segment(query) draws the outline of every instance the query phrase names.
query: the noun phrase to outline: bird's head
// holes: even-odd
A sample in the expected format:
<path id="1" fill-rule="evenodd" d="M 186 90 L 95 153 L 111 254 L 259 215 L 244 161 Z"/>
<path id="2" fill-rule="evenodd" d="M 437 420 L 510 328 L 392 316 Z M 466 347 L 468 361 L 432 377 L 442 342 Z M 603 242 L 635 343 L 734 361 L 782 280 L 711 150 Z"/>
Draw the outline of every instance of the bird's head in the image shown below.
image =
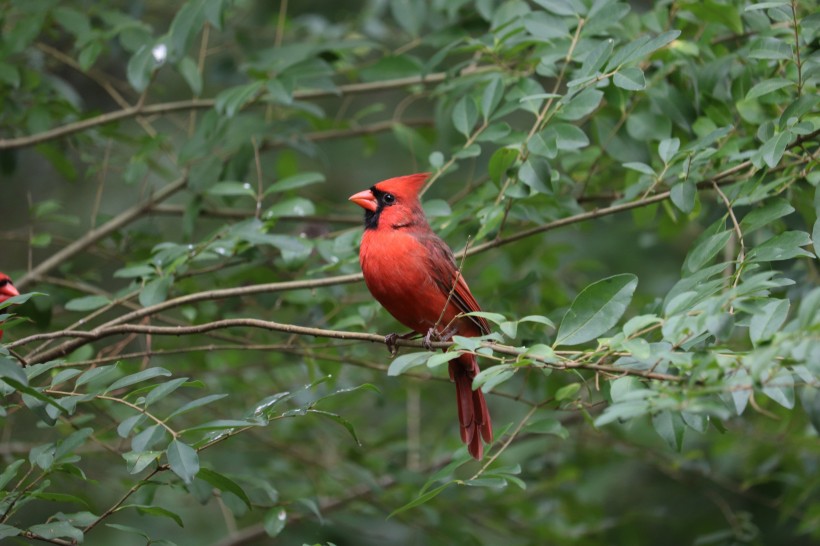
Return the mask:
<path id="1" fill-rule="evenodd" d="M 0 272 L 0 303 L 12 297 L 20 295 L 18 291 L 13 284 L 9 276 Z"/>
<path id="2" fill-rule="evenodd" d="M 381 222 L 396 229 L 404 227 L 409 227 L 420 221 L 426 222 L 419 198 L 419 194 L 430 173 L 419 173 L 385 180 L 376 184 L 369 189 L 356 193 L 348 199 L 365 209 L 365 229 L 376 229 Z"/>

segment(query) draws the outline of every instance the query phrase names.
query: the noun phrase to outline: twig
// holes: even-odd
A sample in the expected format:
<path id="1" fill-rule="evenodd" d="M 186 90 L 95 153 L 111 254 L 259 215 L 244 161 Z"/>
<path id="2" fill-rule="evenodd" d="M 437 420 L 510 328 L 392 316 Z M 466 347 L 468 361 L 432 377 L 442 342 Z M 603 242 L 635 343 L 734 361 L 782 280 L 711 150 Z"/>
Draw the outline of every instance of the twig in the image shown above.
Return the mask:
<path id="1" fill-rule="evenodd" d="M 379 334 L 323 329 L 249 318 L 227 319 L 191 326 L 155 326 L 140 324 L 119 324 L 99 327 L 89 331 L 80 331 L 68 330 L 39 334 L 15 341 L 6 346 L 12 348 L 39 340 L 63 337 L 77 337 L 80 345 L 93 341 L 116 335 L 134 333 L 167 336 L 173 336 L 203 334 L 214 330 L 237 327 L 256 328 L 296 335 L 378 343 L 384 343 L 384 336 Z M 686 377 L 620 367 L 612 365 L 572 361 L 553 362 L 534 355 L 527 356 L 542 365 L 561 370 L 578 369 L 586 369 L 610 373 L 632 375 L 645 378 L 671 382 L 683 382 Z M 489 342 L 483 342 L 482 346 L 487 347 L 500 354 L 518 357 L 525 353 L 527 349 Z M 421 348 L 428 348 L 425 340 L 407 340 L 399 338 L 395 341 L 398 346 Z M 433 342 L 428 345 L 433 348 L 444 349 L 451 347 L 453 342 Z M 30 360 L 34 363 L 44 362 L 44 354 Z M 53 350 L 61 350 L 61 346 Z"/>
<path id="2" fill-rule="evenodd" d="M 469 480 L 474 480 L 481 476 L 489 467 L 507 448 L 514 440 L 529 420 L 542 405 L 534 405 L 522 419 L 517 426 L 501 446 L 482 466 Z"/>
<path id="3" fill-rule="evenodd" d="M 0 140 L 0 150 L 27 147 L 66 136 L 96 127 L 141 115 L 165 114 L 174 112 L 214 108 L 215 99 L 195 99 L 147 105 L 138 105 L 103 114 L 30 135 Z M 294 92 L 293 99 L 304 100 L 374 92 L 402 88 L 410 85 L 438 83 L 446 79 L 447 74 L 443 72 L 420 76 L 415 76 L 383 81 L 340 85 L 334 90 L 307 90 Z"/>
<path id="4" fill-rule="evenodd" d="M 152 208 L 155 204 L 164 200 L 186 186 L 187 180 L 187 174 L 160 189 L 144 202 L 129 208 L 99 227 L 90 230 L 79 239 L 53 254 L 28 272 L 16 282 L 17 288 L 22 288 L 35 279 L 63 263 L 73 256 L 136 219 Z"/>

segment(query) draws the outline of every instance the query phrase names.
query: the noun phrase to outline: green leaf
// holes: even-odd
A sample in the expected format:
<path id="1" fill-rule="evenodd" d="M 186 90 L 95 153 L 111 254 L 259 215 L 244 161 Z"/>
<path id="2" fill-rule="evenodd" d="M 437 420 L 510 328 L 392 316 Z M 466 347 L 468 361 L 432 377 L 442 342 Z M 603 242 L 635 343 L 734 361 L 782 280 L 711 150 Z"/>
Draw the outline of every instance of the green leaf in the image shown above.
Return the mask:
<path id="1" fill-rule="evenodd" d="M 131 508 L 136 509 L 141 514 L 149 515 L 167 518 L 172 520 L 180 527 L 184 527 L 182 519 L 179 515 L 171 511 L 161 507 L 153 505 L 129 504 L 118 507 L 116 511 L 120 511 Z"/>
<path id="2" fill-rule="evenodd" d="M 462 355 L 458 352 L 451 351 L 449 352 L 441 353 L 437 353 L 431 356 L 427 361 L 427 367 L 434 368 L 440 365 L 448 362 L 457 358 Z"/>
<path id="3" fill-rule="evenodd" d="M 795 86 L 795 83 L 789 80 L 782 78 L 772 78 L 760 82 L 754 85 L 747 93 L 745 97 L 746 100 L 754 99 L 768 94 L 783 88 L 788 87 Z"/>
<path id="4" fill-rule="evenodd" d="M 629 91 L 638 91 L 646 88 L 646 83 L 644 73 L 640 68 L 634 67 L 628 67 L 620 70 L 613 75 L 613 82 L 616 86 Z"/>
<path id="5" fill-rule="evenodd" d="M 675 206 L 684 214 L 688 214 L 692 212 L 696 206 L 698 195 L 696 184 L 690 179 L 685 180 L 673 185 L 670 190 L 670 199 Z"/>
<path id="6" fill-rule="evenodd" d="M 762 227 L 770 225 L 776 219 L 789 215 L 795 210 L 787 200 L 777 197 L 766 202 L 762 207 L 754 209 L 747 213 L 740 222 L 741 232 L 745 235 Z"/>
<path id="7" fill-rule="evenodd" d="M 655 430 L 658 434 L 667 444 L 672 449 L 676 451 L 681 451 L 682 443 L 685 426 L 680 414 L 676 412 L 666 410 L 658 413 L 652 416 L 652 424 Z"/>
<path id="8" fill-rule="evenodd" d="M 426 503 L 433 499 L 455 482 L 451 481 L 440 486 L 425 492 L 414 499 L 412 501 L 393 511 L 388 517 L 389 518 Z"/>
<path id="9" fill-rule="evenodd" d="M 572 398 L 580 391 L 581 387 L 581 383 L 572 383 L 560 388 L 556 391 L 555 398 L 556 401 L 562 401 L 567 399 Z"/>
<path id="10" fill-rule="evenodd" d="M 229 492 L 238 497 L 250 510 L 252 507 L 250 499 L 242 488 L 235 482 L 229 478 L 215 471 L 205 468 L 201 468 L 197 474 L 197 478 L 205 481 L 213 487 L 224 492 Z"/>
<path id="11" fill-rule="evenodd" d="M 694 247 L 687 256 L 683 266 L 686 271 L 694 272 L 700 270 L 720 252 L 726 245 L 732 236 L 732 232 L 728 230 L 724 230 L 705 238 Z"/>
<path id="12" fill-rule="evenodd" d="M 544 159 L 540 157 L 531 157 L 518 169 L 518 178 L 535 192 L 545 194 L 550 194 L 552 193 L 545 183 L 551 179 L 549 163 Z"/>
<path id="13" fill-rule="evenodd" d="M 125 460 L 127 465 L 127 469 L 130 474 L 137 474 L 143 470 L 149 465 L 160 458 L 162 451 L 143 451 L 137 452 L 131 451 L 123 454 L 122 456 Z"/>
<path id="14" fill-rule="evenodd" d="M 563 439 L 569 438 L 569 431 L 563 426 L 559 420 L 551 416 L 550 416 L 528 422 L 524 430 L 529 433 L 536 434 L 548 434 L 557 436 Z M 575 385 L 581 386 L 577 382 Z"/>
<path id="15" fill-rule="evenodd" d="M 427 351 L 422 352 L 416 352 L 398 356 L 391 362 L 387 372 L 388 376 L 397 376 L 402 374 L 411 368 L 423 365 L 434 353 Z"/>
<path id="16" fill-rule="evenodd" d="M 346 428 L 349 433 L 358 446 L 363 446 L 356 433 L 354 426 L 346 419 L 337 414 L 322 410 L 313 409 L 309 409 L 306 413 L 325 417 L 336 422 Z M 301 410 L 295 410 L 294 414 L 297 414 Z M 288 411 L 283 415 L 288 415 Z"/>
<path id="17" fill-rule="evenodd" d="M 791 45 L 779 39 L 770 37 L 766 37 L 755 42 L 752 46 L 748 56 L 754 59 L 777 60 L 788 60 L 793 57 L 793 53 Z"/>
<path id="18" fill-rule="evenodd" d="M 182 479 L 185 484 L 190 484 L 199 471 L 199 458 L 195 449 L 188 445 L 174 438 L 169 445 L 166 452 L 170 468 L 176 475 Z"/>
<path id="19" fill-rule="evenodd" d="M 766 164 L 771 168 L 777 166 L 793 136 L 792 131 L 783 131 L 769 138 L 760 149 L 760 156 Z"/>
<path id="20" fill-rule="evenodd" d="M 639 162 L 629 162 L 622 164 L 625 168 L 646 174 L 652 176 L 657 176 L 657 175 L 653 168 L 645 163 Z"/>
<path id="21" fill-rule="evenodd" d="M 87 296 L 85 297 L 76 298 L 69 301 L 65 304 L 65 309 L 69 311 L 90 311 L 98 309 L 111 303 L 110 299 L 104 296 Z"/>
<path id="22" fill-rule="evenodd" d="M 755 345 L 759 345 L 763 341 L 770 339 L 779 329 L 783 324 L 787 318 L 790 305 L 790 301 L 786 299 L 772 300 L 767 303 L 756 313 L 752 315 L 749 327 L 750 338 Z"/>
<path id="23" fill-rule="evenodd" d="M 276 182 L 266 189 L 264 195 L 266 196 L 273 193 L 277 193 L 310 185 L 325 182 L 325 175 L 318 172 L 305 172 L 293 175 Z"/>
<path id="24" fill-rule="evenodd" d="M 649 36 L 643 36 L 628 44 L 619 49 L 610 59 L 604 72 L 608 72 L 618 67 L 636 60 L 642 59 L 673 41 L 681 34 L 681 30 L 671 30 L 663 33 L 653 38 Z"/>
<path id="25" fill-rule="evenodd" d="M 525 29 L 535 38 L 542 41 L 549 41 L 553 39 L 567 37 L 569 34 L 569 29 L 566 23 L 563 19 L 541 12 L 533 12 L 523 21 Z"/>
<path id="26" fill-rule="evenodd" d="M 574 150 L 585 147 L 589 145 L 589 139 L 586 134 L 577 126 L 565 123 L 555 123 L 548 130 L 554 131 L 557 137 L 557 146 L 559 150 Z"/>
<path id="27" fill-rule="evenodd" d="M 146 395 L 144 405 L 147 407 L 156 402 L 164 398 L 173 392 L 190 379 L 186 377 L 181 377 L 159 384 Z"/>
<path id="28" fill-rule="evenodd" d="M 185 404 L 170 414 L 166 419 L 167 421 L 174 417 L 178 416 L 191 410 L 196 409 L 229 396 L 226 394 L 212 394 L 191 401 Z"/>
<path id="29" fill-rule="evenodd" d="M 745 11 L 749 11 L 769 9 L 779 7 L 787 6 L 791 3 L 785 0 L 778 1 L 761 2 L 750 5 L 745 7 Z"/>
<path id="30" fill-rule="evenodd" d="M 535 0 L 535 2 L 546 10 L 560 16 L 568 16 L 583 15 L 586 13 L 586 9 L 581 1 L 567 0 Z"/>
<path id="31" fill-rule="evenodd" d="M 150 82 L 156 62 L 152 54 L 152 45 L 146 44 L 141 47 L 130 59 L 128 63 L 126 72 L 127 78 L 131 86 L 139 93 L 143 92 L 147 87 Z"/>
<path id="32" fill-rule="evenodd" d="M 608 60 L 612 53 L 614 44 L 614 40 L 610 38 L 603 41 L 599 44 L 584 57 L 582 66 L 577 74 L 577 78 L 583 78 L 595 75 L 604 64 Z M 569 82 L 568 86 L 573 87 L 573 82 Z"/>
<path id="33" fill-rule="evenodd" d="M 219 182 L 209 187 L 206 191 L 207 194 L 216 196 L 243 197 L 257 198 L 256 192 L 249 182 L 225 181 L 223 182 Z"/>
<path id="34" fill-rule="evenodd" d="M 202 76 L 195 61 L 191 57 L 185 56 L 177 64 L 177 69 L 191 90 L 194 96 L 197 97 L 201 95 L 203 85 Z"/>
<path id="35" fill-rule="evenodd" d="M 677 138 L 668 138 L 663 140 L 659 143 L 658 150 L 659 156 L 665 164 L 668 164 L 673 158 L 680 148 L 680 140 Z"/>
<path id="36" fill-rule="evenodd" d="M 168 291 L 174 280 L 174 275 L 166 275 L 161 277 L 156 278 L 145 284 L 139 295 L 139 302 L 144 307 L 149 307 L 165 301 Z"/>
<path id="37" fill-rule="evenodd" d="M 204 6 L 208 3 L 203 0 L 187 0 L 176 13 L 171 23 L 168 33 L 169 35 L 170 57 L 172 61 L 180 58 L 187 53 L 196 34 L 198 34 L 205 22 L 205 15 Z"/>
<path id="38" fill-rule="evenodd" d="M 287 513 L 284 507 L 275 507 L 266 512 L 263 521 L 263 527 L 267 535 L 272 538 L 278 536 L 285 527 L 287 522 Z"/>
<path id="39" fill-rule="evenodd" d="M 786 231 L 770 239 L 758 246 L 752 249 L 747 256 L 747 260 L 751 262 L 774 261 L 786 260 L 798 257 L 815 257 L 812 253 L 800 247 L 811 245 L 811 240 L 807 232 L 799 231 Z"/>
<path id="40" fill-rule="evenodd" d="M 255 99 L 264 86 L 264 81 L 255 81 L 251 83 L 226 89 L 218 94 L 215 99 L 215 108 L 217 112 L 231 118 L 237 113 L 249 102 Z"/>
<path id="41" fill-rule="evenodd" d="M 491 78 L 483 91 L 481 103 L 481 112 L 486 123 L 489 119 L 500 103 L 504 95 L 505 88 L 503 80 L 500 76 L 496 75 Z"/>
<path id="42" fill-rule="evenodd" d="M 763 382 L 762 390 L 764 394 L 779 404 L 788 409 L 793 409 L 795 399 L 794 390 L 794 380 L 791 371 L 782 367 L 779 371 L 767 380 Z"/>
<path id="43" fill-rule="evenodd" d="M 603 91 L 592 88 L 587 88 L 572 97 L 569 101 L 564 104 L 558 114 L 559 119 L 571 121 L 576 121 L 584 118 L 596 110 L 601 103 L 604 95 Z"/>
<path id="44" fill-rule="evenodd" d="M 49 523 L 34 525 L 28 528 L 28 531 L 44 539 L 70 539 L 82 543 L 84 536 L 83 531 L 64 521 L 53 521 Z"/>
<path id="45" fill-rule="evenodd" d="M 620 274 L 600 280 L 588 286 L 577 296 L 564 316 L 560 325 L 554 346 L 569 345 L 577 345 L 594 339 L 605 333 L 616 324 L 625 311 L 630 302 L 638 282 L 637 276 L 630 274 Z"/>
<path id="46" fill-rule="evenodd" d="M 28 384 L 28 377 L 19 364 L 5 357 L 0 356 L 0 378 L 9 378 L 16 381 L 20 384 L 27 386 Z"/>
<path id="47" fill-rule="evenodd" d="M 472 386 L 474 390 L 481 389 L 485 392 L 489 392 L 495 387 L 511 378 L 516 372 L 518 368 L 515 366 L 507 364 L 503 364 L 487 368 L 481 371 L 473 380 Z"/>
<path id="48" fill-rule="evenodd" d="M 12 537 L 20 535 L 23 531 L 21 529 L 14 527 L 10 525 L 0 523 L 0 539 Z"/>
<path id="49" fill-rule="evenodd" d="M 112 383 L 104 392 L 108 392 L 123 388 L 137 383 L 158 377 L 167 377 L 172 375 L 172 373 L 166 369 L 159 367 L 152 367 L 133 374 L 128 375 Z"/>
<path id="50" fill-rule="evenodd" d="M 468 139 L 476 122 L 478 117 L 478 112 L 472 97 L 468 95 L 461 98 L 456 104 L 453 110 L 452 117 L 453 124 L 456 129 Z"/>

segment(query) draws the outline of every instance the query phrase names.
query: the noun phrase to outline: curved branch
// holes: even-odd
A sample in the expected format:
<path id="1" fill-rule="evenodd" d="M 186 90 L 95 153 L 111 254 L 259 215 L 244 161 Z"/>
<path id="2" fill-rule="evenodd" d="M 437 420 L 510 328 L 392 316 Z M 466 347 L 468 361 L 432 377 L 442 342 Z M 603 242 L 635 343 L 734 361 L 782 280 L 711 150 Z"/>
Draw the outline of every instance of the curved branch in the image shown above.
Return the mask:
<path id="1" fill-rule="evenodd" d="M 8 344 L 7 347 L 12 348 L 34 341 L 62 337 L 77 337 L 83 343 L 125 333 L 175 336 L 201 334 L 215 330 L 236 327 L 248 327 L 280 332 L 296 335 L 368 342 L 373 343 L 385 343 L 385 335 L 333 330 L 288 324 L 249 318 L 240 319 L 226 319 L 190 326 L 154 326 L 139 324 L 121 324 L 99 327 L 87 332 L 68 330 L 34 335 Z M 681 376 L 619 367 L 612 365 L 571 361 L 555 362 L 536 355 L 527 354 L 528 358 L 542 365 L 561 370 L 574 369 L 585 369 L 612 374 L 632 375 L 648 379 L 672 382 L 680 382 L 686 379 Z M 526 349 L 490 342 L 485 342 L 481 344 L 500 354 L 516 357 L 526 353 Z M 407 340 L 399 338 L 394 343 L 399 346 L 425 348 L 425 342 L 421 340 Z M 438 349 L 445 349 L 453 346 L 454 342 L 433 342 L 428 345 Z M 42 362 L 40 358 L 34 358 L 31 363 Z"/>
<path id="2" fill-rule="evenodd" d="M 147 200 L 124 211 L 104 224 L 87 232 L 84 236 L 58 251 L 32 269 L 16 282 L 18 288 L 25 287 L 28 283 L 56 267 L 78 253 L 138 218 L 157 204 L 183 188 L 187 183 L 187 174 L 157 191 Z"/>

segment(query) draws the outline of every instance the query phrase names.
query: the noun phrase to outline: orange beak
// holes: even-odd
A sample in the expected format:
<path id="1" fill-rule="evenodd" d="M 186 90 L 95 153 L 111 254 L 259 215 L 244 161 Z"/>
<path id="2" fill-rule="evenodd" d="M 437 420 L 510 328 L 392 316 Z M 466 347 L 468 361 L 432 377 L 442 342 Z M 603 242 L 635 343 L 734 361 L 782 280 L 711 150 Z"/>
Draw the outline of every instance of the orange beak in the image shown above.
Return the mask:
<path id="1" fill-rule="evenodd" d="M 365 209 L 374 212 L 378 209 L 378 202 L 372 192 L 368 189 L 357 193 L 349 197 L 349 201 L 353 202 Z"/>
<path id="2" fill-rule="evenodd" d="M 10 281 L 8 281 L 0 286 L 0 302 L 4 301 L 11 297 L 18 296 L 19 292 Z"/>

